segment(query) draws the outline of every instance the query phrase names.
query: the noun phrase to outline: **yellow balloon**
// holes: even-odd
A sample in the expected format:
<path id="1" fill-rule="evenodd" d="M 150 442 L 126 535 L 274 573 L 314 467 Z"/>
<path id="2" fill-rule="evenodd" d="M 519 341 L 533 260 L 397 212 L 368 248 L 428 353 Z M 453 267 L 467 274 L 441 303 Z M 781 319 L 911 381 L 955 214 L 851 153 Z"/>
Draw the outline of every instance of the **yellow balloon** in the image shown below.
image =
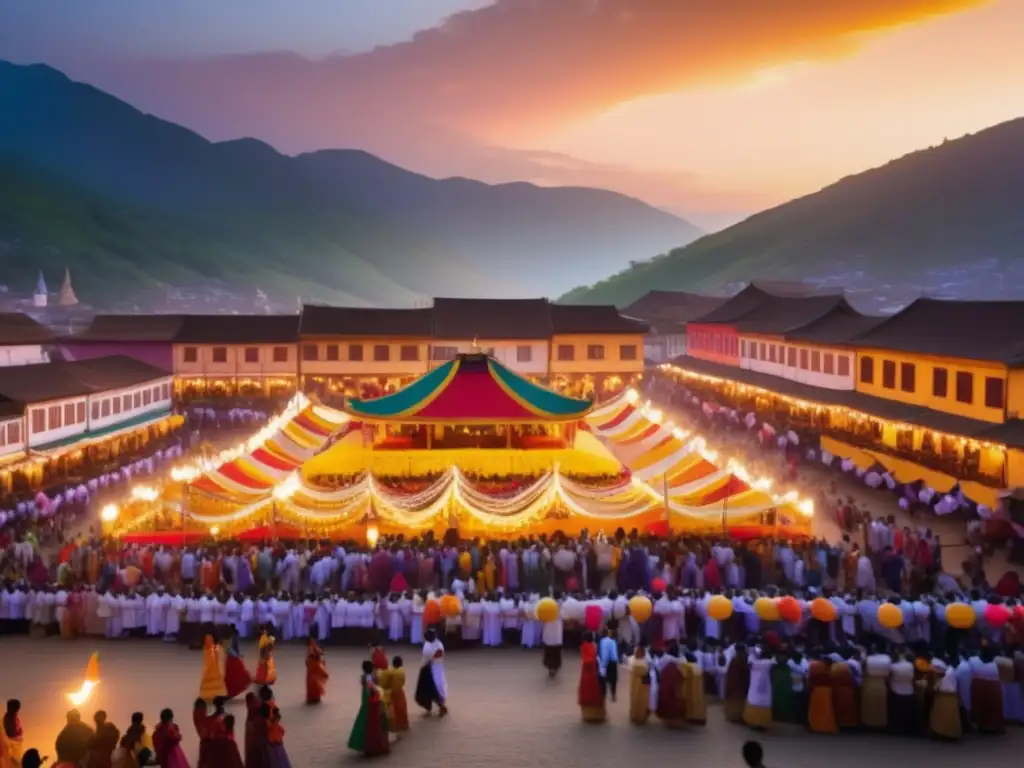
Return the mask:
<path id="1" fill-rule="evenodd" d="M 950 627 L 958 629 L 969 629 L 976 623 L 976 616 L 975 612 L 971 606 L 963 603 L 952 603 L 947 606 L 945 612 L 946 620 Z"/>
<path id="2" fill-rule="evenodd" d="M 778 621 L 780 617 L 778 605 L 776 601 L 767 597 L 759 597 L 754 604 L 755 611 L 761 620 L 768 621 Z"/>
<path id="3" fill-rule="evenodd" d="M 887 629 L 895 629 L 900 627 L 903 622 L 903 612 L 897 605 L 890 603 L 885 603 L 879 606 L 877 617 L 880 625 Z"/>
<path id="4" fill-rule="evenodd" d="M 710 598 L 707 607 L 707 613 L 709 617 L 717 621 L 724 621 L 730 618 L 733 612 L 733 605 L 731 600 L 722 595 L 716 595 Z"/>
<path id="5" fill-rule="evenodd" d="M 630 614 L 637 622 L 642 624 L 648 620 L 652 614 L 653 608 L 651 601 L 646 597 L 638 595 L 632 598 L 629 602 L 629 608 Z"/>
<path id="6" fill-rule="evenodd" d="M 559 616 L 559 605 L 551 598 L 543 598 L 537 603 L 536 610 L 536 614 L 539 621 L 547 623 L 557 620 Z"/>

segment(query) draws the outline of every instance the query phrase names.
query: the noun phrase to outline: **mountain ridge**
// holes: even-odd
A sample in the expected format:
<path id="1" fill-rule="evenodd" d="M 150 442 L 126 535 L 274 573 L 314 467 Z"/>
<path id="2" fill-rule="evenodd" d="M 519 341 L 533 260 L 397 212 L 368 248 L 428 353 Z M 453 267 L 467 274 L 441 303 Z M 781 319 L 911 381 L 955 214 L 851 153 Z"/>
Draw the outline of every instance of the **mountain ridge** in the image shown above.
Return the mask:
<path id="1" fill-rule="evenodd" d="M 600 276 L 639 254 L 698 236 L 699 230 L 678 217 L 619 193 L 583 188 L 543 188 L 523 182 L 493 185 L 468 179 L 435 179 L 403 169 L 361 150 L 327 150 L 290 157 L 255 137 L 213 143 L 191 130 L 147 114 L 91 85 L 78 83 L 46 65 L 20 66 L 0 61 L 0 111 L 11 117 L 0 122 L 0 153 L 16 159 L 20 166 L 35 166 L 54 180 L 96 197 L 95 205 L 128 204 L 130 210 L 180 222 L 200 249 L 200 235 L 239 250 L 251 250 L 259 268 L 324 287 L 326 293 L 342 291 L 373 303 L 389 303 L 388 284 L 400 286 L 395 301 L 436 293 L 487 294 L 488 290 L 535 295 L 550 276 L 568 286 L 566 263 L 578 262 L 580 272 Z M 262 243 L 248 232 L 251 228 L 262 233 Z"/>
<path id="2" fill-rule="evenodd" d="M 1024 192 L 1024 118 L 1018 118 L 929 148 L 918 150 L 857 174 L 848 175 L 822 189 L 754 215 L 737 224 L 630 267 L 592 285 L 579 287 L 562 296 L 563 301 L 609 301 L 624 306 L 652 288 L 712 291 L 723 283 L 769 276 L 779 279 L 843 279 L 843 270 L 863 272 L 881 282 L 912 281 L 937 270 L 960 271 L 979 260 L 997 259 L 996 270 L 1024 265 L 1024 223 L 1014 211 Z"/>

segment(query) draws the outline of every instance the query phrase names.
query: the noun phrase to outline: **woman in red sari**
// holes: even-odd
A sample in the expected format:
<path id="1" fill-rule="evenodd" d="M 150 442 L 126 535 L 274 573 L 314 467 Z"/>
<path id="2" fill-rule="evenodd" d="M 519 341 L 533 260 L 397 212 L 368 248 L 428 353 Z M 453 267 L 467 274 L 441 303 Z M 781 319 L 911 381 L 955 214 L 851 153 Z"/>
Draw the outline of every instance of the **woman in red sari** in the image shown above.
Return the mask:
<path id="1" fill-rule="evenodd" d="M 348 741 L 348 748 L 369 757 L 382 755 L 390 753 L 390 743 L 388 735 L 388 726 L 381 694 L 374 680 L 374 668 L 372 662 L 363 662 L 360 682 L 361 688 L 361 704 Z"/>
<path id="2" fill-rule="evenodd" d="M 312 637 L 309 637 L 307 646 L 306 671 L 306 704 L 319 704 L 326 691 L 326 683 L 329 678 L 324 659 L 324 652 Z"/>
<path id="3" fill-rule="evenodd" d="M 659 659 L 660 669 L 658 676 L 657 706 L 655 714 L 666 726 L 672 729 L 683 729 L 687 722 L 686 691 L 685 680 L 676 657 L 668 656 L 667 660 Z"/>
<path id="4" fill-rule="evenodd" d="M 240 650 L 237 633 L 233 625 L 228 625 L 229 638 L 225 641 L 225 668 L 224 675 L 225 687 L 228 699 L 235 698 L 247 690 L 252 683 L 252 678 L 245 666 Z"/>
<path id="5" fill-rule="evenodd" d="M 606 716 L 605 697 L 601 688 L 598 661 L 598 651 L 592 634 L 588 632 L 584 636 L 580 649 L 581 657 L 581 673 L 578 691 L 578 702 L 581 709 L 583 722 L 605 722 Z"/>
<path id="6" fill-rule="evenodd" d="M 262 703 L 255 693 L 249 692 L 245 698 L 247 713 L 244 741 L 244 768 L 268 768 L 269 764 L 267 733 L 267 724 L 261 713 Z"/>
<path id="7" fill-rule="evenodd" d="M 165 708 L 160 715 L 160 723 L 153 732 L 153 740 L 156 763 L 163 768 L 191 768 L 189 763 L 180 745 L 182 735 L 179 728 L 173 721 L 173 711 Z"/>

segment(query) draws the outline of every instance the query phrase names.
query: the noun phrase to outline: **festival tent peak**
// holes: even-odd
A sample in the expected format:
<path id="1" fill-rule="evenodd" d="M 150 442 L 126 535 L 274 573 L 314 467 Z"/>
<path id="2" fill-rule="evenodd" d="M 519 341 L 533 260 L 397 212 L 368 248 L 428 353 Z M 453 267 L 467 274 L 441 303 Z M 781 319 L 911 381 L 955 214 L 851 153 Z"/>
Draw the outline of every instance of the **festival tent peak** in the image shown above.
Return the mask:
<path id="1" fill-rule="evenodd" d="M 580 419 L 591 409 L 592 401 L 568 397 L 536 384 L 505 367 L 495 359 L 483 354 L 463 354 L 444 364 L 396 392 L 374 399 L 350 399 L 345 409 L 352 418 L 367 422 L 431 423 L 458 424 L 511 424 L 555 422 L 572 422 Z"/>

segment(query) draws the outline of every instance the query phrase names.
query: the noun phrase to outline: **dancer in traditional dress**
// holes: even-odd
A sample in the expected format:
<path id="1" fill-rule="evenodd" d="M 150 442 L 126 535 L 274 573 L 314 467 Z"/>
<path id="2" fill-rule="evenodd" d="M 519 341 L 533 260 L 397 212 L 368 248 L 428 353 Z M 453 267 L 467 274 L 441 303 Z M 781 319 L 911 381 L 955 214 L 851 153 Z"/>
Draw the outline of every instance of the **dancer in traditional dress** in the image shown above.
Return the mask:
<path id="1" fill-rule="evenodd" d="M 773 659 L 769 658 L 756 657 L 751 661 L 750 682 L 743 712 L 743 720 L 748 726 L 758 729 L 766 729 L 772 724 L 772 700 L 771 669 L 774 664 Z"/>
<path id="2" fill-rule="evenodd" d="M 880 653 L 871 653 L 866 657 L 865 668 L 865 675 L 861 688 L 861 722 L 865 728 L 881 730 L 886 728 L 888 724 L 888 700 L 887 683 L 890 673 L 892 662 L 888 655 Z"/>
<path id="3" fill-rule="evenodd" d="M 245 700 L 247 711 L 244 740 L 244 762 L 245 768 L 268 768 L 269 762 L 267 735 L 267 723 L 261 712 L 263 704 L 255 693 L 250 692 L 246 695 Z"/>
<path id="4" fill-rule="evenodd" d="M 808 714 L 808 726 L 814 733 L 838 733 L 833 698 L 832 679 L 830 670 L 826 662 L 816 658 L 809 665 L 807 680 L 809 693 Z"/>
<path id="5" fill-rule="evenodd" d="M 367 756 L 376 756 L 390 753 L 390 744 L 388 736 L 388 724 L 380 691 L 374 679 L 375 670 L 371 661 L 363 662 L 360 683 L 361 704 L 348 741 L 348 748 Z"/>
<path id="6" fill-rule="evenodd" d="M 929 717 L 929 733 L 938 740 L 957 741 L 962 738 L 963 733 L 957 689 L 956 668 L 940 660 L 933 660 L 932 664 L 937 677 L 936 689 Z"/>
<path id="7" fill-rule="evenodd" d="M 264 626 L 258 640 L 259 656 L 259 661 L 254 681 L 258 685 L 273 685 L 276 681 L 276 666 L 274 660 L 274 652 L 275 642 L 273 637 Z"/>
<path id="8" fill-rule="evenodd" d="M 444 644 L 437 638 L 436 631 L 432 628 L 425 633 L 425 641 L 422 652 L 422 664 L 417 683 L 415 698 L 417 704 L 431 714 L 434 703 L 438 706 L 440 717 L 448 715 L 447 700 L 447 688 L 444 667 Z"/>
<path id="9" fill-rule="evenodd" d="M 284 743 L 285 730 L 282 721 L 280 709 L 274 707 L 272 710 L 265 704 L 260 712 L 267 718 L 267 735 L 269 768 L 292 768 Z"/>
<path id="10" fill-rule="evenodd" d="M 597 647 L 591 634 L 587 632 L 584 636 L 580 649 L 581 661 L 581 672 L 578 690 L 578 701 L 584 722 L 603 722 L 606 718 L 605 697 L 602 689 L 599 668 Z"/>
<path id="11" fill-rule="evenodd" d="M 657 717 L 668 727 L 672 729 L 682 729 L 687 724 L 686 685 L 686 679 L 680 666 L 686 666 L 686 661 L 677 659 L 675 653 L 667 653 L 659 661 L 659 680 L 656 711 Z"/>
<path id="12" fill-rule="evenodd" d="M 112 756 L 120 741 L 120 732 L 113 724 L 108 721 L 106 712 L 101 710 L 94 714 L 95 731 L 88 743 L 87 755 L 84 768 L 112 768 Z"/>
<path id="13" fill-rule="evenodd" d="M 991 648 L 983 648 L 978 656 L 971 658 L 969 662 L 972 676 L 971 689 L 971 716 L 978 731 L 983 733 L 1002 734 L 1005 730 L 1002 687 L 1000 682 L 998 666 L 995 662 L 995 655 Z"/>
<path id="14" fill-rule="evenodd" d="M 706 726 L 707 712 L 706 696 L 704 686 L 703 672 L 695 654 L 686 652 L 685 664 L 681 664 L 681 671 L 684 677 L 684 695 L 686 703 L 686 719 L 691 725 Z"/>
<path id="15" fill-rule="evenodd" d="M 306 669 L 306 704 L 319 704 L 326 691 L 326 683 L 329 678 L 324 658 L 324 652 L 311 636 L 308 640 L 307 646 Z"/>
<path id="16" fill-rule="evenodd" d="M 234 626 L 228 624 L 227 631 L 229 637 L 225 651 L 224 679 L 226 691 L 226 698 L 231 699 L 237 697 L 246 691 L 252 683 L 252 677 L 246 668 L 240 649 L 237 630 Z"/>
<path id="17" fill-rule="evenodd" d="M 189 763 L 181 747 L 182 734 L 174 721 L 173 710 L 165 709 L 160 712 L 160 723 L 153 732 L 153 740 L 156 762 L 162 768 L 191 768 Z"/>
<path id="18" fill-rule="evenodd" d="M 650 665 L 646 654 L 646 650 L 642 645 L 637 647 L 628 664 L 630 676 L 629 718 L 634 725 L 643 725 L 647 723 L 650 713 L 650 698 L 651 678 Z"/>
<path id="19" fill-rule="evenodd" d="M 132 713 L 130 724 L 122 738 L 120 744 L 123 756 L 119 764 L 122 768 L 137 768 L 148 765 L 154 753 L 153 743 L 150 736 L 147 732 L 143 721 L 144 717 L 141 712 Z"/>
<path id="20" fill-rule="evenodd" d="M 21 702 L 16 699 L 9 699 L 6 704 L 6 710 L 3 720 L 3 728 L 6 751 L 6 756 L 14 767 L 20 764 L 24 753 L 24 736 L 20 718 Z"/>
<path id="21" fill-rule="evenodd" d="M 390 671 L 388 693 L 390 701 L 389 711 L 391 716 L 389 722 L 391 732 L 400 733 L 409 730 L 408 707 L 405 691 L 406 677 L 403 659 L 399 656 L 395 656 L 392 661 L 392 667 Z"/>
<path id="22" fill-rule="evenodd" d="M 860 727 L 860 711 L 857 699 L 858 693 L 856 683 L 848 660 L 832 663 L 830 671 L 832 687 L 832 695 L 837 727 L 841 730 L 851 730 Z"/>
<path id="23" fill-rule="evenodd" d="M 204 639 L 203 654 L 203 669 L 200 687 L 200 698 L 210 702 L 219 697 L 225 697 L 227 693 L 224 676 L 221 672 L 221 668 L 219 658 L 218 647 L 215 643 L 212 636 L 206 635 Z"/>
<path id="24" fill-rule="evenodd" d="M 722 654 L 720 663 L 726 668 L 725 695 L 724 711 L 726 719 L 731 722 L 741 722 L 750 684 L 750 669 L 746 645 L 739 642 L 729 653 Z"/>
<path id="25" fill-rule="evenodd" d="M 235 716 L 229 714 L 224 717 L 224 735 L 218 740 L 219 744 L 218 755 L 222 768 L 244 768 L 244 764 L 234 735 L 235 723 Z"/>

